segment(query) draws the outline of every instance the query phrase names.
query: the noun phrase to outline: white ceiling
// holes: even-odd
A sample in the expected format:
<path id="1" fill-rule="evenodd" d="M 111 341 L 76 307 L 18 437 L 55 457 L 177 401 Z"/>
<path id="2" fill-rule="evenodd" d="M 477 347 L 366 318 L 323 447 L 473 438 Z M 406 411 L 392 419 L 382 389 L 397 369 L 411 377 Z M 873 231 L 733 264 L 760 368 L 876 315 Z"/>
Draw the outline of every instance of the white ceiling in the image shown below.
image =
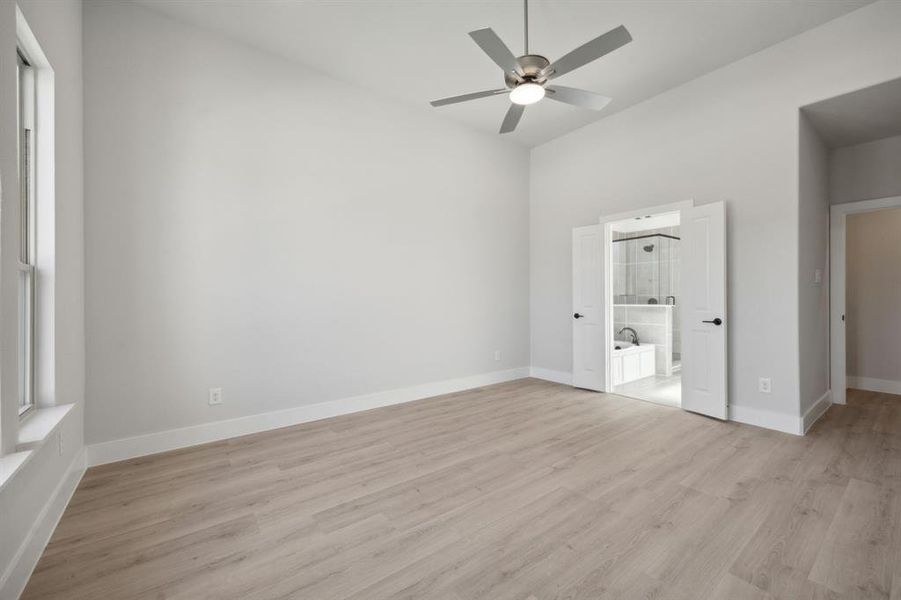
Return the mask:
<path id="1" fill-rule="evenodd" d="M 901 136 L 901 78 L 822 101 L 802 108 L 827 145 L 832 148 L 854 145 L 888 137 Z"/>
<path id="2" fill-rule="evenodd" d="M 496 134 L 509 102 L 503 95 L 435 109 L 428 108 L 428 100 L 504 86 L 500 70 L 471 40 L 466 32 L 491 26 L 517 55 L 522 53 L 522 4 L 517 0 L 476 1 L 468 0 L 137 0 L 142 5 L 300 62 L 339 79 L 368 87 L 407 103 L 427 108 L 477 130 Z M 599 113 L 549 101 L 528 107 L 517 131 L 506 136 L 523 145 L 536 146 L 867 4 L 872 0 L 530 0 L 530 50 L 552 60 L 621 23 L 629 29 L 635 41 L 609 55 L 558 80 L 559 85 L 579 87 L 613 97 L 613 102 Z"/>

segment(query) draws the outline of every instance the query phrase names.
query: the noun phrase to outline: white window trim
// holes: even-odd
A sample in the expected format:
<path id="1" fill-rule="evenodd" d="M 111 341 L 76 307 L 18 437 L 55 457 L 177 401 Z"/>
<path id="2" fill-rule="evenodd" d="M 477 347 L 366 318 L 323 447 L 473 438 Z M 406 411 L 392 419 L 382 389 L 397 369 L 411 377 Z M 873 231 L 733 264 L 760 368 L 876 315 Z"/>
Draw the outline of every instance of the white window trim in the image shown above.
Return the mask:
<path id="1" fill-rule="evenodd" d="M 17 115 L 19 207 L 18 230 L 19 251 L 18 255 L 19 289 L 17 341 L 19 390 L 18 399 L 18 414 L 21 419 L 36 406 L 35 390 L 36 290 L 36 192 L 38 143 L 37 114 L 37 72 L 24 49 L 17 46 L 17 70 L 18 82 Z M 22 135 L 26 130 L 30 135 L 26 137 Z"/>
<path id="2" fill-rule="evenodd" d="M 50 63 L 19 9 L 17 7 L 17 37 L 19 46 L 25 50 L 36 71 L 37 101 L 36 124 L 37 137 L 36 144 L 38 151 L 36 159 L 37 177 L 35 183 L 36 229 L 35 267 L 37 294 L 35 300 L 36 327 L 35 334 L 35 401 L 38 408 L 55 405 L 55 269 L 56 206 L 55 193 L 55 76 Z"/>
<path id="3" fill-rule="evenodd" d="M 34 408 L 25 412 L 19 418 L 19 360 L 18 341 L 19 319 L 18 310 L 6 310 L 0 313 L 0 328 L 3 332 L 2 372 L 16 375 L 0 379 L 0 456 L 16 452 L 22 428 L 41 413 L 56 406 L 55 389 L 55 307 L 55 244 L 56 222 L 55 191 L 55 94 L 54 71 L 18 5 L 16 11 L 16 43 L 35 71 L 36 100 L 35 117 L 35 149 L 34 207 L 36 218 L 34 233 L 36 242 L 32 265 L 35 273 L 34 324 Z M 20 263 L 20 245 L 19 196 L 15 173 L 5 173 L 2 198 L 2 212 L 10 217 L 2 225 L 5 236 L 0 256 L 3 266 L 0 287 L 4 306 L 17 307 L 20 270 L 32 268 Z M 4 60 L 17 60 L 14 55 Z"/>

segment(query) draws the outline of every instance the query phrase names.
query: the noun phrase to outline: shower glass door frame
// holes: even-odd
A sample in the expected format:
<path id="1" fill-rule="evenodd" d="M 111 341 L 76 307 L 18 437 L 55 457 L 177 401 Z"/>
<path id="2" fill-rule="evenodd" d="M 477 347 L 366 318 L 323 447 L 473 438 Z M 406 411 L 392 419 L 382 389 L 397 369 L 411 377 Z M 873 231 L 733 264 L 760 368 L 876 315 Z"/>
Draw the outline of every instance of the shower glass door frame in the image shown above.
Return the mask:
<path id="1" fill-rule="evenodd" d="M 674 295 L 662 293 L 673 283 L 673 272 L 663 272 L 664 266 L 661 257 L 666 256 L 668 261 L 673 255 L 673 242 L 680 241 L 679 237 L 668 234 L 656 232 L 647 234 L 616 238 L 611 241 L 615 250 L 618 244 L 622 244 L 624 249 L 636 246 L 636 256 L 642 257 L 637 251 L 639 247 L 645 252 L 655 255 L 653 261 L 634 260 L 636 266 L 640 263 L 654 263 L 656 270 L 656 286 L 654 290 L 643 290 L 639 288 L 637 279 L 639 268 L 624 271 L 623 294 L 616 294 L 618 281 L 613 281 L 614 304 L 655 304 L 664 305 L 669 304 L 669 298 L 675 299 Z M 617 275 L 615 261 L 613 267 L 613 276 Z M 614 260 L 617 253 L 614 249 Z M 643 291 L 647 293 L 638 293 Z"/>

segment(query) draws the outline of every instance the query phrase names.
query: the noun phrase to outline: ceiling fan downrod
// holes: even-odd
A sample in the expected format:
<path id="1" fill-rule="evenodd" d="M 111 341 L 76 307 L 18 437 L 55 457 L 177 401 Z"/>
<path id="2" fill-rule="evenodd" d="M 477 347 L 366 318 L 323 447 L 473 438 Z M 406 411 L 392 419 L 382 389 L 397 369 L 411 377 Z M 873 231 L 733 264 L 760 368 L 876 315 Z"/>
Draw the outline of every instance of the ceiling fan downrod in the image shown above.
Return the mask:
<path id="1" fill-rule="evenodd" d="M 527 55 L 529 54 L 529 43 L 528 20 L 528 0 L 523 0 L 524 6 L 524 54 Z"/>

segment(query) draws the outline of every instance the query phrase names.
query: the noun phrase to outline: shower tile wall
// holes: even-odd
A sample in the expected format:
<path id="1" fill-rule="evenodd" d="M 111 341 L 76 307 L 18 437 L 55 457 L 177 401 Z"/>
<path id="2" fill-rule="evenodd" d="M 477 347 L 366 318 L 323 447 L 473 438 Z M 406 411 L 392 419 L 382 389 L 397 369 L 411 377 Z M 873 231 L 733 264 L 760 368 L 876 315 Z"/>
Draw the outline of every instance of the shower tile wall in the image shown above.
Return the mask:
<path id="1" fill-rule="evenodd" d="M 614 310 L 614 324 L 618 332 L 623 326 L 631 326 L 638 331 L 641 341 L 658 344 L 658 372 L 666 363 L 659 354 L 666 352 L 669 360 L 678 363 L 681 351 L 680 315 L 681 311 L 680 280 L 680 241 L 662 237 L 652 237 L 639 240 L 618 242 L 613 243 L 613 279 L 614 305 L 646 305 L 648 307 L 616 306 Z M 625 233 L 613 232 L 614 240 L 657 234 L 679 237 L 680 231 L 678 226 Z M 663 308 L 668 296 L 675 296 L 675 305 L 670 308 Z M 654 244 L 652 252 L 645 252 L 642 247 Z M 657 305 L 647 304 L 652 298 L 657 301 Z M 624 339 L 617 335 L 617 339 Z"/>

